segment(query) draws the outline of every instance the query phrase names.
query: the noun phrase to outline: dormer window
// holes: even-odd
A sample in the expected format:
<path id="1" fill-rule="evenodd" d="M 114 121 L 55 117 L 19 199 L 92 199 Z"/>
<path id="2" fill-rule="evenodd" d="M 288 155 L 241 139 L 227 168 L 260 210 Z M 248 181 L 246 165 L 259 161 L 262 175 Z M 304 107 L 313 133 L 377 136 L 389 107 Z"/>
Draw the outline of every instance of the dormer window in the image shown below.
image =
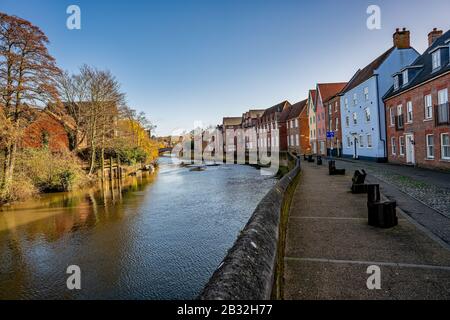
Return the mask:
<path id="1" fill-rule="evenodd" d="M 404 70 L 402 73 L 403 81 L 403 86 L 407 85 L 409 81 L 409 77 L 408 70 Z"/>
<path id="2" fill-rule="evenodd" d="M 394 90 L 398 90 L 399 88 L 400 82 L 399 77 L 397 74 L 394 78 Z"/>
<path id="3" fill-rule="evenodd" d="M 440 50 L 438 50 L 432 53 L 432 64 L 433 70 L 435 70 L 441 67 L 441 57 Z"/>

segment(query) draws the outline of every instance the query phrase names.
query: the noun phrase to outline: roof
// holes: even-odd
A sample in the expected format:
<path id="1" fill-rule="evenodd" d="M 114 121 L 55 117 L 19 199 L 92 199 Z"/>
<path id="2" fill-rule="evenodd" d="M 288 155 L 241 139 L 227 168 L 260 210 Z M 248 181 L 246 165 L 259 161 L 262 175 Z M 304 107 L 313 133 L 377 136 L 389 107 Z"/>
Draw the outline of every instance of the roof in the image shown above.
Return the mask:
<path id="1" fill-rule="evenodd" d="M 346 87 L 347 83 L 348 82 L 342 82 L 338 83 L 328 83 L 318 84 L 317 87 L 317 92 L 319 92 L 323 102 L 325 103 L 338 94 Z"/>
<path id="2" fill-rule="evenodd" d="M 450 29 L 440 37 L 420 56 L 409 66 L 403 69 L 402 71 L 409 68 L 413 68 L 420 67 L 421 69 L 409 82 L 406 86 L 402 86 L 399 90 L 394 91 L 393 85 L 383 98 L 387 99 L 394 96 L 406 91 L 429 80 L 444 74 L 450 71 L 450 64 L 443 66 L 440 70 L 433 72 L 432 67 L 432 60 L 431 53 L 436 49 L 446 44 L 446 48 L 450 39 Z"/>
<path id="3" fill-rule="evenodd" d="M 224 118 L 223 119 L 223 125 L 226 126 L 237 126 L 242 124 L 242 117 L 226 117 Z"/>
<path id="4" fill-rule="evenodd" d="M 307 104 L 307 99 L 304 100 L 299 102 L 292 105 L 290 109 L 290 112 L 287 118 L 288 119 L 294 119 L 299 117 L 301 112 L 303 111 Z"/>
<path id="5" fill-rule="evenodd" d="M 259 109 L 261 110 L 249 110 L 248 113 L 251 119 L 252 118 L 256 118 L 260 117 L 264 114 L 265 110 L 263 109 Z"/>
<path id="6" fill-rule="evenodd" d="M 286 107 L 281 113 L 279 120 L 279 122 L 286 122 L 289 117 L 290 113 L 292 109 L 292 106 L 290 105 Z"/>
<path id="7" fill-rule="evenodd" d="M 288 101 L 284 101 L 276 105 L 265 110 L 263 116 L 266 116 L 271 115 L 275 113 L 281 113 L 284 109 L 286 105 L 290 106 L 290 104 Z"/>
<path id="8" fill-rule="evenodd" d="M 394 50 L 397 47 L 392 47 L 373 61 L 363 69 L 359 69 L 348 83 L 344 88 L 341 93 L 345 93 L 351 90 L 367 80 L 374 76 L 374 71 L 378 69 Z"/>

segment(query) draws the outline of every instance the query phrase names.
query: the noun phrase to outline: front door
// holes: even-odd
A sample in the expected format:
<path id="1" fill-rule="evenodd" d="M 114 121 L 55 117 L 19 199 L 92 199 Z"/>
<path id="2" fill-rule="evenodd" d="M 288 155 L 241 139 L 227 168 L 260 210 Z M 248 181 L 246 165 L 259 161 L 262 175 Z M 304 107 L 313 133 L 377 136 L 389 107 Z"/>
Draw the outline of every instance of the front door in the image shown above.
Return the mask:
<path id="1" fill-rule="evenodd" d="M 359 144 L 357 137 L 354 137 L 354 159 L 358 159 L 358 142 Z"/>
<path id="2" fill-rule="evenodd" d="M 408 164 L 415 164 L 415 156 L 414 141 L 414 137 L 412 134 L 408 134 L 407 136 L 406 134 L 406 159 Z"/>

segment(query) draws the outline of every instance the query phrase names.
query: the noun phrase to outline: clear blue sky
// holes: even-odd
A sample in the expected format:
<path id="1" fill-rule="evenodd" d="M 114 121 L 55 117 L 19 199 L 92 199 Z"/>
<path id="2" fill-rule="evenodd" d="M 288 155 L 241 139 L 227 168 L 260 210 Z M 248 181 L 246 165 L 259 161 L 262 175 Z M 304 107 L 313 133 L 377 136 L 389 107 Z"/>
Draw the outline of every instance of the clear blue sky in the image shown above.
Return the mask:
<path id="1" fill-rule="evenodd" d="M 249 108 L 267 108 L 286 99 L 294 103 L 306 98 L 308 89 L 314 87 L 316 82 L 348 81 L 358 67 L 362 67 L 392 45 L 392 34 L 396 27 L 406 27 L 412 31 L 412 44 L 420 53 L 426 48 L 427 34 L 433 27 L 449 30 L 450 0 L 392 0 L 376 1 L 354 0 L 335 1 L 325 0 L 306 1 L 260 0 L 141 0 L 0 0 L 0 11 L 27 19 L 43 29 L 51 40 L 50 50 L 61 68 L 74 71 L 84 63 L 111 70 L 119 80 L 131 106 L 146 113 L 158 127 L 157 134 L 169 134 L 175 129 L 193 127 L 194 121 L 202 121 L 204 125 L 220 123 L 223 116 L 239 116 Z M 71 31 L 66 28 L 66 8 L 72 4 L 80 5 L 82 12 L 82 31 Z M 366 28 L 366 10 L 369 4 L 378 4 L 382 11 L 382 30 L 371 31 Z"/>

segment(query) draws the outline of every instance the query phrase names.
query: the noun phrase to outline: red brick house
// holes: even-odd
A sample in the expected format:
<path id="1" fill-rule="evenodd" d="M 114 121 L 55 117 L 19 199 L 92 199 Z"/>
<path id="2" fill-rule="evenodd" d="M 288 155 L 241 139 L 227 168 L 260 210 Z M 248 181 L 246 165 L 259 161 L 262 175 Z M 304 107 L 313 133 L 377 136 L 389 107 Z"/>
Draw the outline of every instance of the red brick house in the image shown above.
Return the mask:
<path id="1" fill-rule="evenodd" d="M 326 111 L 326 127 L 328 132 L 334 132 L 334 138 L 327 139 L 327 154 L 328 156 L 332 155 L 334 157 L 341 157 L 342 153 L 342 133 L 341 114 L 340 98 L 339 91 L 332 96 L 327 99 L 324 103 Z"/>
<path id="2" fill-rule="evenodd" d="M 393 75 L 394 86 L 388 92 L 384 98 L 386 109 L 388 158 L 389 162 L 450 170 L 450 111 L 448 97 L 448 93 L 450 86 L 450 62 L 449 57 L 450 31 L 444 33 L 435 29 L 429 35 L 429 48 L 412 64 Z"/>
<path id="3" fill-rule="evenodd" d="M 252 150 L 257 151 L 257 139 L 256 130 L 260 117 L 264 114 L 265 110 L 250 110 L 244 113 L 242 117 L 242 128 L 244 132 L 245 147 L 246 151 Z"/>
<path id="4" fill-rule="evenodd" d="M 346 85 L 346 83 L 341 83 L 327 83 L 317 84 L 316 93 L 316 101 L 315 105 L 316 115 L 317 145 L 318 145 L 317 154 L 325 156 L 328 152 L 327 151 L 327 131 L 329 122 L 328 115 L 327 105 L 324 103 L 332 97 L 336 96 Z"/>
<path id="5" fill-rule="evenodd" d="M 309 138 L 310 133 L 310 129 L 308 111 L 308 100 L 305 100 L 305 104 L 299 115 L 300 138 L 300 154 L 311 154 L 312 149 L 311 151 L 310 136 Z"/>
<path id="6" fill-rule="evenodd" d="M 25 129 L 20 145 L 21 148 L 41 148 L 46 146 L 53 152 L 57 152 L 65 150 L 69 150 L 69 137 L 65 126 L 68 125 L 61 119 L 50 111 L 46 109 L 42 110 L 33 110 L 32 114 L 33 120 Z"/>
<path id="7" fill-rule="evenodd" d="M 237 138 L 236 131 L 242 127 L 242 117 L 224 117 L 223 120 L 222 128 L 223 132 L 223 136 L 224 150 L 225 153 L 229 152 L 233 152 L 237 151 Z M 235 141 L 234 142 L 233 144 L 228 143 L 231 141 Z"/>
<path id="8" fill-rule="evenodd" d="M 307 99 L 292 105 L 289 113 L 286 120 L 287 143 L 288 151 L 292 152 L 292 153 L 300 155 L 301 153 L 301 142 L 300 117 L 301 113 L 305 108 L 307 103 Z M 306 119 L 306 124 L 308 123 Z"/>
<path id="9" fill-rule="evenodd" d="M 265 110 L 264 114 L 260 117 L 258 125 L 258 148 L 265 150 L 270 150 L 272 146 L 279 148 L 279 151 L 287 151 L 286 130 L 286 122 L 281 119 L 286 117 L 286 110 L 290 108 L 291 104 L 287 101 L 283 101 L 283 102 Z M 282 117 L 283 110 L 284 113 Z"/>

